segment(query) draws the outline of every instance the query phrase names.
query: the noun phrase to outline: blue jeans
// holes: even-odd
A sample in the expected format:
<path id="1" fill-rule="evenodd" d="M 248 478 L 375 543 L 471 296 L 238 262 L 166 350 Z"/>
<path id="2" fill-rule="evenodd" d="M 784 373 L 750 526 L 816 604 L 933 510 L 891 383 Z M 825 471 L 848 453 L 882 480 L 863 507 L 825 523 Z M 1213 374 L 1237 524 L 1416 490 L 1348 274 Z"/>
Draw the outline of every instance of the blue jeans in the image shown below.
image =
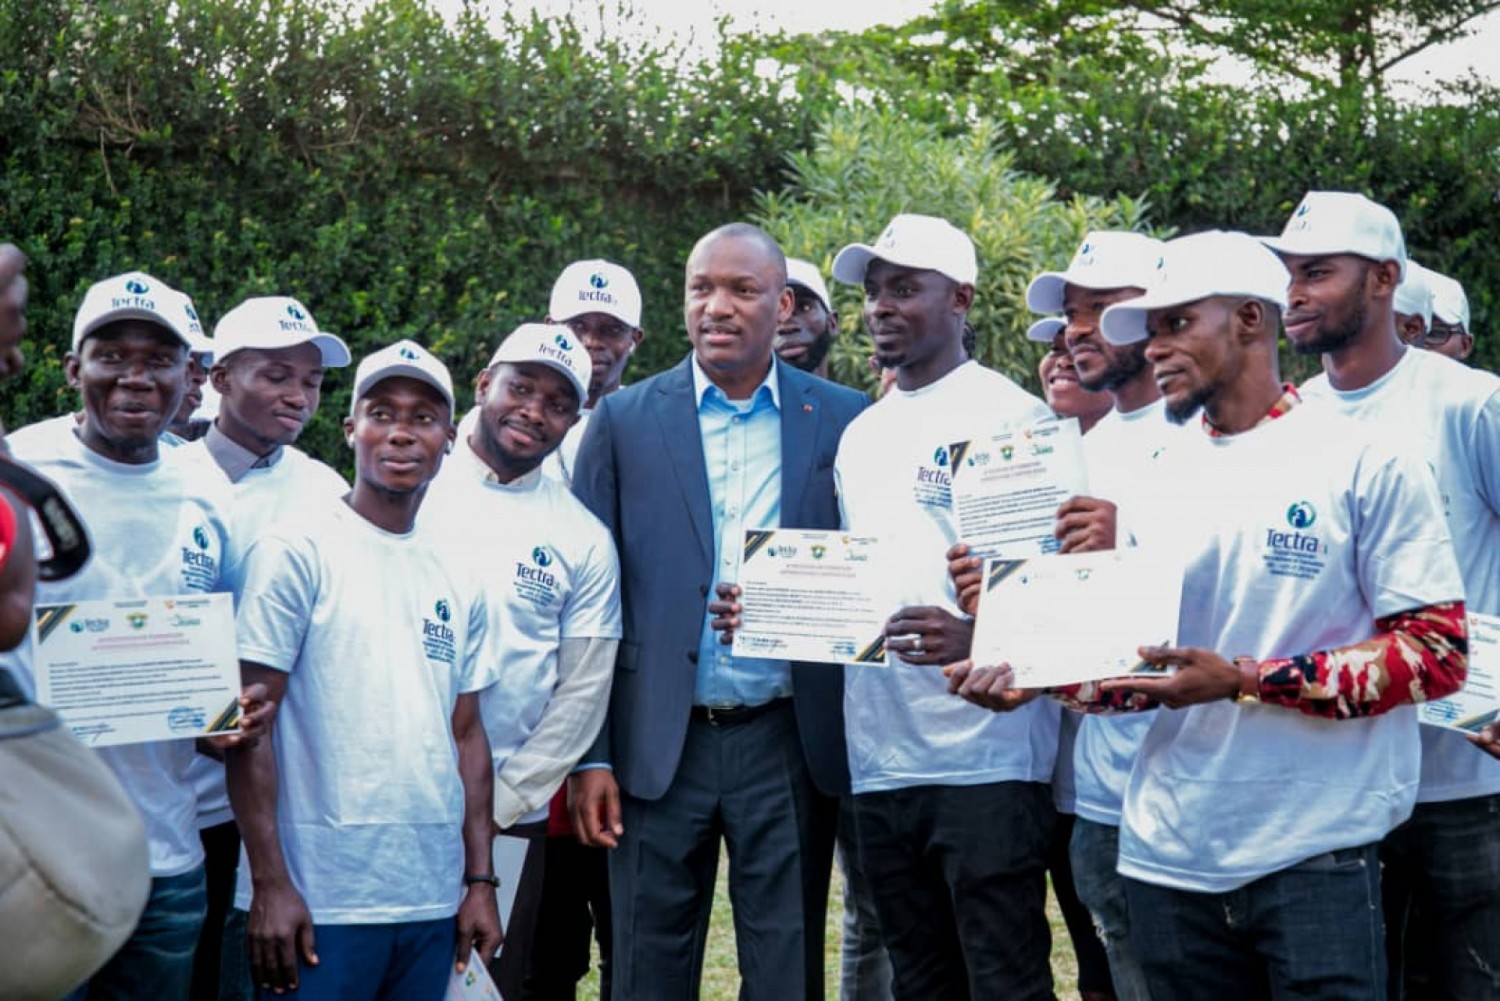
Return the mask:
<path id="1" fill-rule="evenodd" d="M 443 998 L 455 964 L 455 919 L 447 918 L 428 921 L 363 925 L 315 925 L 315 949 L 320 963 L 316 967 L 299 964 L 298 988 L 278 994 L 257 987 L 257 997 L 264 1001 L 396 1001 Z"/>
<path id="2" fill-rule="evenodd" d="M 1378 848 L 1373 844 L 1319 855 L 1226 893 L 1195 893 L 1124 879 L 1133 943 L 1155 1001 L 1257 1001 L 1266 997 L 1352 1001 L 1381 1001 L 1387 996 Z"/>
<path id="3" fill-rule="evenodd" d="M 1119 1001 L 1150 1001 L 1151 995 L 1130 939 L 1130 923 L 1123 878 L 1117 872 L 1119 827 L 1091 822 L 1079 816 L 1074 823 L 1070 849 L 1074 884 L 1079 898 L 1089 911 L 1108 958 L 1114 994 Z"/>
<path id="4" fill-rule="evenodd" d="M 1391 998 L 1500 998 L 1500 794 L 1460 800 L 1417 804 L 1411 818 L 1395 829 L 1381 845 Z"/>
<path id="5" fill-rule="evenodd" d="M 83 985 L 70 995 L 70 1001 L 101 999 L 113 1001 L 186 1001 L 190 992 L 194 954 L 207 905 L 205 875 L 202 865 L 182 875 L 153 878 L 146 908 L 127 942 Z"/>

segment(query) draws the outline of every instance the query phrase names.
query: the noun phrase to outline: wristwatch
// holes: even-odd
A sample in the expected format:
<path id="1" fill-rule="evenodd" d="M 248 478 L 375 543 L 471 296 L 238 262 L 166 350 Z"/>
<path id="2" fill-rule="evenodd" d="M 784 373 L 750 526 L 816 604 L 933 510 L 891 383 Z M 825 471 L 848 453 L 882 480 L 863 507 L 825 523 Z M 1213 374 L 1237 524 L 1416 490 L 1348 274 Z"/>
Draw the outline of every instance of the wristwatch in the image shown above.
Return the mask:
<path id="1" fill-rule="evenodd" d="M 1239 689 L 1234 700 L 1239 703 L 1257 703 L 1261 702 L 1260 693 L 1260 685 L 1259 662 L 1253 657 L 1243 655 L 1235 657 L 1233 662 L 1239 672 Z"/>
<path id="2" fill-rule="evenodd" d="M 464 885 L 468 886 L 476 884 L 488 884 L 497 890 L 500 886 L 500 881 L 498 877 L 492 873 L 488 874 L 465 874 L 463 881 Z"/>

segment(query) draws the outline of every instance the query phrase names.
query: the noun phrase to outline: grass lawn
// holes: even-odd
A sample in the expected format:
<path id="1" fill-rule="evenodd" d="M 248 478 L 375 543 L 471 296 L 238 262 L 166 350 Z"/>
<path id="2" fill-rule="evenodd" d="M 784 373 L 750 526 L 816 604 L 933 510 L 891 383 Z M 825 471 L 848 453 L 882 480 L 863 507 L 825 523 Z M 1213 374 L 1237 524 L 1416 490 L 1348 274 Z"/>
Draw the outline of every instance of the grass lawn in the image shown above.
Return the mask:
<path id="1" fill-rule="evenodd" d="M 704 965 L 702 997 L 710 1001 L 733 1001 L 738 998 L 739 982 L 725 866 L 722 857 Z M 1056 993 L 1060 999 L 1076 999 L 1076 961 L 1061 915 L 1049 893 L 1048 915 L 1052 930 L 1053 944 L 1051 960 Z M 843 882 L 835 866 L 825 933 L 825 986 L 828 998 L 837 999 L 839 968 Z M 592 973 L 582 986 L 578 997 L 592 1001 L 598 997 L 597 975 Z"/>

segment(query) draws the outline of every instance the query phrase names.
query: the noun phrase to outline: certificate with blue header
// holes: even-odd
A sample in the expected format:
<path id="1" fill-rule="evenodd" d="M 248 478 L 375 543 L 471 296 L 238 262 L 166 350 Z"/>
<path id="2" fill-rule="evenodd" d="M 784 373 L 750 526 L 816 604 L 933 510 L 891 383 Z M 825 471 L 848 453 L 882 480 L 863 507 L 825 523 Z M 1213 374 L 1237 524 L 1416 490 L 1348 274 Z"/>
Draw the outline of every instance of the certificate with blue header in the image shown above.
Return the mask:
<path id="1" fill-rule="evenodd" d="M 36 606 L 33 616 L 32 633 L 38 701 L 55 709 L 75 736 L 87 744 L 98 747 L 194 737 L 234 731 L 238 726 L 241 685 L 236 645 L 232 595 L 225 593 L 199 593 L 181 596 L 90 601 Z"/>
<path id="2" fill-rule="evenodd" d="M 1445 699 L 1421 704 L 1418 709 L 1421 723 L 1475 733 L 1488 724 L 1500 722 L 1500 616 L 1467 613 L 1468 647 L 1468 669 L 1465 684 L 1459 692 Z"/>
<path id="3" fill-rule="evenodd" d="M 852 663 L 886 664 L 884 625 L 897 606 L 889 575 L 882 572 L 878 539 L 829 530 L 774 529 L 745 531 L 738 583 L 741 589 L 741 624 L 733 636 L 733 655 L 837 664 Z"/>
<path id="4" fill-rule="evenodd" d="M 986 437 L 950 443 L 946 447 L 951 481 L 951 497 L 960 537 L 974 556 L 1017 559 L 1055 553 L 1059 544 L 1053 533 L 1057 507 L 1068 498 L 1087 494 L 1088 484 L 1078 420 L 1048 420 Z"/>
<path id="5" fill-rule="evenodd" d="M 1168 672 L 1140 661 L 1138 647 L 1171 644 L 1177 635 L 1182 583 L 1182 565 L 1149 550 L 1133 549 L 1046 556 L 1022 560 L 987 560 L 977 611 L 972 648 L 972 659 L 979 666 L 1011 665 L 1017 688 L 1040 688 L 1135 675 L 1157 676 Z"/>

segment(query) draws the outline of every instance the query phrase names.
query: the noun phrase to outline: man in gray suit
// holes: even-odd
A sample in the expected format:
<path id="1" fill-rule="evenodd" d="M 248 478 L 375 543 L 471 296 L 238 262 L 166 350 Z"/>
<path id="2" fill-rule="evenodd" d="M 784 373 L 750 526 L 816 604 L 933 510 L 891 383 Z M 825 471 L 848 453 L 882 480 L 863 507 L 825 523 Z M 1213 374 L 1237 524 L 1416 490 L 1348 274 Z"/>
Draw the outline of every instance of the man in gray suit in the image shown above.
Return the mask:
<path id="1" fill-rule="evenodd" d="M 837 528 L 840 520 L 831 471 L 842 429 L 869 402 L 862 394 L 813 377 L 773 359 L 772 343 L 792 308 L 782 250 L 766 233 L 748 224 L 730 224 L 705 235 L 694 247 L 686 268 L 685 317 L 692 353 L 673 369 L 605 398 L 595 412 L 580 449 L 574 491 L 612 531 L 619 549 L 625 622 L 608 716 L 597 741 L 571 780 L 574 823 L 584 841 L 610 847 L 615 998 L 696 998 L 722 837 L 729 847 L 730 882 L 744 999 L 822 997 L 822 940 L 835 814 L 833 797 L 849 790 L 837 669 L 732 656 L 709 612 L 710 595 L 736 579 L 744 528 Z"/>

